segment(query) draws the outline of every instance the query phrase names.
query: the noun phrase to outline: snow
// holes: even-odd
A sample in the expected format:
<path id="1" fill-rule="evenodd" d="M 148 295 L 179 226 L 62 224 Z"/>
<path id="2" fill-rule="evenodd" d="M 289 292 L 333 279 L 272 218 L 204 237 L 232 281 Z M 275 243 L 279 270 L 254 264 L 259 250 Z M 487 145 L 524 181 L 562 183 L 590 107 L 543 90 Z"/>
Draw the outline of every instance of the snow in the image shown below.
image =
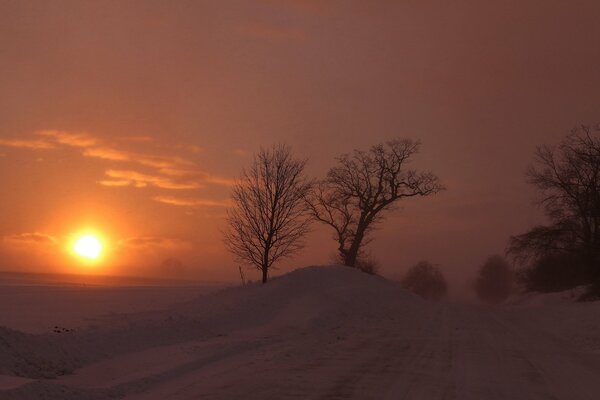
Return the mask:
<path id="1" fill-rule="evenodd" d="M 0 287 L 0 325 L 25 332 L 32 333 L 45 333 L 53 331 L 56 327 L 68 329 L 75 329 L 98 323 L 108 313 L 128 313 L 161 309 L 173 304 L 190 300 L 202 293 L 214 291 L 214 287 L 185 286 L 179 287 L 139 286 L 126 287 L 74 286 L 12 285 Z"/>
<path id="2" fill-rule="evenodd" d="M 570 304 L 575 302 L 585 293 L 589 290 L 589 286 L 583 285 L 565 291 L 545 293 L 535 292 L 525 292 L 516 294 L 507 299 L 506 303 L 508 304 L 526 306 L 552 305 L 563 304 Z"/>
<path id="3" fill-rule="evenodd" d="M 600 392 L 600 356 L 596 348 L 600 334 L 600 303 L 541 305 L 475 306 L 426 302 L 401 289 L 397 284 L 344 267 L 307 267 L 274 279 L 268 283 L 229 288 L 180 302 L 164 304 L 164 309 L 106 315 L 71 332 L 35 334 L 0 328 L 0 398 L 9 400 L 46 398 L 77 399 L 125 398 L 130 399 L 290 399 L 294 398 L 327 399 L 355 398 L 364 399 L 597 399 Z"/>

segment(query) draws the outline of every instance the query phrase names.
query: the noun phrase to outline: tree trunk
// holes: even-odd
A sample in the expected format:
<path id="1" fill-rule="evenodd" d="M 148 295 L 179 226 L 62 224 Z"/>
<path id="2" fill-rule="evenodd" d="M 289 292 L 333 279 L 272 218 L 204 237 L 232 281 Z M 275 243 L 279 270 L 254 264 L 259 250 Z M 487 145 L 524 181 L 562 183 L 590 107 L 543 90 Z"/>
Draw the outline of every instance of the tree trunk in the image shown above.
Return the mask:
<path id="1" fill-rule="evenodd" d="M 344 265 L 351 267 L 355 267 L 363 238 L 364 238 L 364 234 L 365 228 L 360 226 L 359 226 L 350 247 L 346 253 L 344 257 Z"/>
<path id="2" fill-rule="evenodd" d="M 355 267 L 356 262 L 357 258 L 357 252 L 353 251 L 353 247 L 351 247 L 351 248 L 344 256 L 344 265 L 350 267 Z"/>
<path id="3" fill-rule="evenodd" d="M 267 282 L 268 276 L 268 267 L 264 266 L 262 266 L 262 282 L 263 284 Z"/>

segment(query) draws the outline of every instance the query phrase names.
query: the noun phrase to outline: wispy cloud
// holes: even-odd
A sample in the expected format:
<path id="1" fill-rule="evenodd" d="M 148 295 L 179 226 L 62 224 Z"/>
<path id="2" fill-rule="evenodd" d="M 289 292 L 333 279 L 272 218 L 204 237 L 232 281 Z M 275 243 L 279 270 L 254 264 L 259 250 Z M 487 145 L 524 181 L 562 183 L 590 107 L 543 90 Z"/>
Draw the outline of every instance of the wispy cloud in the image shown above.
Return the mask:
<path id="1" fill-rule="evenodd" d="M 91 135 L 87 133 L 76 133 L 54 130 L 43 130 L 36 132 L 36 134 L 43 137 L 50 138 L 56 142 L 63 145 L 74 147 L 84 148 L 93 146 L 98 144 L 99 140 Z"/>
<path id="2" fill-rule="evenodd" d="M 0 146 L 29 149 L 42 150 L 52 149 L 56 147 L 53 143 L 44 140 L 34 139 L 29 140 L 13 139 L 0 139 Z"/>
<path id="3" fill-rule="evenodd" d="M 128 248 L 166 248 L 171 249 L 176 248 L 180 249 L 185 248 L 191 248 L 191 242 L 182 239 L 176 238 L 152 236 L 141 236 L 139 237 L 133 237 L 122 240 L 119 243 L 120 246 Z"/>
<path id="4" fill-rule="evenodd" d="M 232 186 L 236 183 L 235 179 L 215 176 L 209 176 L 206 180 L 207 183 L 223 186 Z"/>
<path id="5" fill-rule="evenodd" d="M 34 232 L 32 233 L 23 233 L 17 234 L 7 235 L 3 237 L 3 241 L 8 242 L 13 244 L 24 245 L 54 245 L 58 243 L 57 239 L 51 235 L 46 234 L 38 232 Z"/>
<path id="6" fill-rule="evenodd" d="M 175 206 L 194 207 L 199 207 L 203 206 L 208 207 L 226 207 L 230 204 L 228 200 L 217 200 L 198 198 L 182 198 L 171 196 L 157 196 L 153 199 L 158 202 Z"/>
<path id="7" fill-rule="evenodd" d="M 123 187 L 132 186 L 132 182 L 128 180 L 99 180 L 101 181 L 97 181 L 97 183 L 103 186 L 110 187 Z"/>
<path id="8" fill-rule="evenodd" d="M 162 189 L 183 190 L 198 189 L 204 186 L 194 181 L 179 181 L 171 179 L 170 178 L 158 175 L 151 175 L 129 170 L 106 170 L 106 175 L 115 180 L 122 181 L 127 181 L 137 187 L 144 187 L 147 185 L 151 185 Z"/>
<path id="9" fill-rule="evenodd" d="M 192 154 L 198 154 L 205 151 L 202 147 L 192 144 L 160 144 L 154 137 L 141 135 L 127 136 L 110 141 L 86 132 L 72 132 L 57 130 L 41 130 L 33 133 L 33 137 L 25 139 L 0 139 L 0 146 L 5 146 L 39 150 L 49 150 L 61 148 L 71 148 L 85 157 L 92 158 L 106 162 L 105 177 L 95 180 L 97 184 L 109 188 L 142 188 L 151 187 L 170 191 L 195 190 L 202 189 L 210 185 L 229 187 L 234 184 L 234 180 L 226 177 L 211 174 L 199 167 L 197 163 L 190 158 Z M 166 196 L 160 196 L 153 199 L 163 203 L 181 206 L 195 207 L 202 206 L 220 206 L 224 204 L 219 200 L 200 200 L 195 197 L 184 199 Z M 173 152 L 177 151 L 183 155 L 164 154 L 170 150 Z M 130 150 L 130 146 L 135 146 L 135 151 Z"/>
<path id="10" fill-rule="evenodd" d="M 124 142 L 154 142 L 155 140 L 156 139 L 150 136 L 141 135 L 137 135 L 135 136 L 129 136 L 121 137 L 117 140 Z"/>
<path id="11" fill-rule="evenodd" d="M 210 174 L 206 172 L 195 169 L 177 168 L 163 168 L 158 171 L 164 175 L 173 177 L 177 177 L 195 181 L 204 182 L 202 183 L 224 186 L 230 186 L 234 185 L 235 181 L 234 179 L 216 176 Z"/>
<path id="12" fill-rule="evenodd" d="M 90 157 L 113 161 L 136 163 L 145 166 L 156 168 L 169 168 L 181 166 L 191 167 L 195 165 L 194 163 L 179 157 L 167 156 L 159 156 L 133 152 L 107 147 L 96 147 L 92 148 L 89 148 L 83 151 L 83 156 Z"/>

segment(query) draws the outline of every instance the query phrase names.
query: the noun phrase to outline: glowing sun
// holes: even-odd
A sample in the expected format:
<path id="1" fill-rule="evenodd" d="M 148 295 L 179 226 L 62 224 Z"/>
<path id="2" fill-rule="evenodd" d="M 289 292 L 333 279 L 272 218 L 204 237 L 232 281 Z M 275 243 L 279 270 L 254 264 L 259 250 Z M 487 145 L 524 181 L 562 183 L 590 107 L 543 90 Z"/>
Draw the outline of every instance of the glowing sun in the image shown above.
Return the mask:
<path id="1" fill-rule="evenodd" d="M 95 260 L 99 258 L 102 252 L 102 245 L 100 241 L 95 237 L 90 235 L 86 235 L 81 237 L 76 241 L 74 245 L 73 250 L 77 255 L 83 258 L 90 260 Z"/>

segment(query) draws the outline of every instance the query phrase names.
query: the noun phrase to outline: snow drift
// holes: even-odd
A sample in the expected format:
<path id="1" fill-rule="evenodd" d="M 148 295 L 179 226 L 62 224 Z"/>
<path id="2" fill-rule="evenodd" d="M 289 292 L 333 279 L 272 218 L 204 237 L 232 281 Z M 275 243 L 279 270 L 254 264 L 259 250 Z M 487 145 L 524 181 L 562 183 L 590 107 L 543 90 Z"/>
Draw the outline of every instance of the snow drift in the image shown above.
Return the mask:
<path id="1" fill-rule="evenodd" d="M 267 285 L 253 284 L 243 287 L 228 288 L 158 312 L 107 315 L 102 323 L 79 331 L 35 335 L 23 333 L 5 328 L 0 328 L 0 374 L 34 378 L 52 378 L 70 373 L 83 365 L 130 352 L 136 352 L 150 347 L 168 345 L 196 339 L 204 339 L 230 334 L 237 331 L 272 331 L 289 328 L 309 330 L 343 324 L 365 324 L 372 320 L 389 317 L 400 318 L 404 314 L 415 312 L 415 305 L 421 301 L 395 284 L 380 277 L 367 275 L 356 270 L 344 267 L 307 267 L 271 280 Z"/>

